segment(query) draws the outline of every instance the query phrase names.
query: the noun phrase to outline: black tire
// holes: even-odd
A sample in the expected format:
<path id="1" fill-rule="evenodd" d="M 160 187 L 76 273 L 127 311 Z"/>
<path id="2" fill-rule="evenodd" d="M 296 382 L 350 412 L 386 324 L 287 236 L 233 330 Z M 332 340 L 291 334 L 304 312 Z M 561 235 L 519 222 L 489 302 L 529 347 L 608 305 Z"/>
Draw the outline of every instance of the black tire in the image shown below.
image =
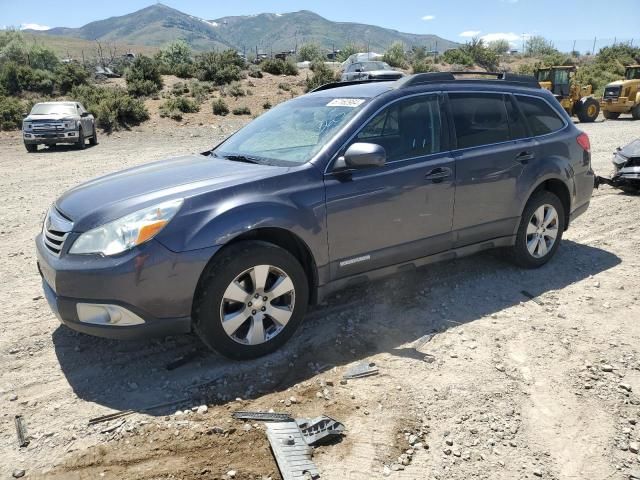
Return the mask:
<path id="1" fill-rule="evenodd" d="M 631 113 L 634 120 L 640 120 L 640 103 L 636 104 L 631 110 Z"/>
<path id="2" fill-rule="evenodd" d="M 78 136 L 77 147 L 80 149 L 85 149 L 86 147 L 86 143 L 84 134 L 82 128 L 80 128 L 79 131 Z"/>
<path id="3" fill-rule="evenodd" d="M 93 134 L 91 137 L 89 142 L 91 146 L 94 146 L 98 144 L 97 137 L 97 130 L 94 124 L 93 130 Z"/>
<path id="4" fill-rule="evenodd" d="M 599 103 L 595 98 L 591 97 L 587 97 L 581 101 L 577 114 L 579 119 L 583 123 L 587 123 L 594 122 L 597 118 L 600 111 L 600 107 Z"/>
<path id="5" fill-rule="evenodd" d="M 540 267 L 546 263 L 553 257 L 561 242 L 562 236 L 566 223 L 566 218 L 564 208 L 559 198 L 551 192 L 547 191 L 541 191 L 533 195 L 527 203 L 522 214 L 516 237 L 515 244 L 511 250 L 511 256 L 513 261 L 520 266 L 524 268 L 536 268 Z M 527 246 L 527 229 L 532 218 L 537 209 L 545 205 L 550 205 L 557 211 L 557 232 L 555 240 L 552 246 L 543 257 L 536 257 L 531 254 Z"/>
<path id="6" fill-rule="evenodd" d="M 193 309 L 194 329 L 205 345 L 227 357 L 240 360 L 256 358 L 270 353 L 276 350 L 289 340 L 301 323 L 307 309 L 309 294 L 309 283 L 303 268 L 295 257 L 287 251 L 270 243 L 259 241 L 243 241 L 225 248 L 206 268 L 197 291 Z M 292 282 L 295 290 L 292 314 L 285 326 L 272 338 L 262 343 L 251 345 L 240 343 L 227 334 L 222 325 L 221 305 L 226 290 L 238 276 L 258 265 L 270 265 L 284 272 Z M 251 316 L 241 325 L 253 324 L 253 317 Z M 241 309 L 250 307 L 237 303 Z"/>
<path id="7" fill-rule="evenodd" d="M 38 146 L 37 144 L 29 144 L 25 143 L 25 147 L 27 151 L 27 152 L 32 153 L 37 152 Z"/>
<path id="8" fill-rule="evenodd" d="M 605 119 L 610 120 L 614 120 L 619 118 L 621 114 L 618 112 L 613 112 L 605 110 L 602 111 L 604 112 L 602 112 Z"/>

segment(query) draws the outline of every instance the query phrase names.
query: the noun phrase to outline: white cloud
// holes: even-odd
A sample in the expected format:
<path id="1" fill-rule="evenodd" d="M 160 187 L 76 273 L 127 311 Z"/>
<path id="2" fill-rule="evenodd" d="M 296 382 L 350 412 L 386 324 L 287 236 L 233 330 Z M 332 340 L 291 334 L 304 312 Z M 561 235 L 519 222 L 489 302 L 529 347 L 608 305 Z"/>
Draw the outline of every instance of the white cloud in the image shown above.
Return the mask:
<path id="1" fill-rule="evenodd" d="M 21 30 L 25 30 L 27 29 L 34 30 L 38 30 L 42 31 L 51 29 L 51 27 L 34 23 L 22 23 L 20 27 Z"/>
<path id="2" fill-rule="evenodd" d="M 469 31 L 464 31 L 459 34 L 460 37 L 463 37 L 470 38 L 478 36 L 481 32 L 482 31 L 476 30 L 467 30 Z"/>
<path id="3" fill-rule="evenodd" d="M 434 20 L 435 18 L 435 16 L 433 15 L 426 15 L 422 17 L 422 20 L 427 21 Z"/>

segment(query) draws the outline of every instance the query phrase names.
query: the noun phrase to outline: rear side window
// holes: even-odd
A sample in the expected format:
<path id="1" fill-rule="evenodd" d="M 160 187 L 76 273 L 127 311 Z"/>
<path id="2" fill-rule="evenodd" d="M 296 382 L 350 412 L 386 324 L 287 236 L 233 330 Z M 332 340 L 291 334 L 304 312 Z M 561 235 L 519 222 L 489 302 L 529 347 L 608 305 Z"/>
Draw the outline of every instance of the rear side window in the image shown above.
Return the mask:
<path id="1" fill-rule="evenodd" d="M 533 135 L 536 136 L 544 135 L 559 130 L 564 127 L 564 122 L 557 112 L 548 104 L 542 99 L 533 97 L 516 95 L 517 100 L 521 110 L 527 120 Z"/>
<path id="2" fill-rule="evenodd" d="M 503 95 L 499 94 L 469 93 L 450 93 L 449 95 L 453 119 L 455 127 L 458 148 L 465 148 L 498 143 L 510 140 L 510 131 L 507 111 Z"/>

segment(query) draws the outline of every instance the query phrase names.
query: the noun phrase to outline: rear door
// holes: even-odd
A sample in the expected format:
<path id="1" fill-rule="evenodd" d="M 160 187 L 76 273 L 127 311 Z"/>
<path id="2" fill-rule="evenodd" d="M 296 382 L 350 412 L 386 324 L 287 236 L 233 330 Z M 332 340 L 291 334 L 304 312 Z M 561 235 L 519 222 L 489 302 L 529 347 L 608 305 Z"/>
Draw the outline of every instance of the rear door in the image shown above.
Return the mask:
<path id="1" fill-rule="evenodd" d="M 387 154 L 387 165 L 340 173 L 328 171 L 325 177 L 328 232 L 328 239 L 332 278 L 339 278 L 433 254 L 451 248 L 451 226 L 453 209 L 455 166 L 447 147 L 448 131 L 445 118 L 440 115 L 440 96 L 436 94 L 425 94 L 399 100 L 382 109 L 345 145 L 339 154 L 343 154 L 350 144 L 357 142 L 375 143 L 384 147 Z"/>
<path id="2" fill-rule="evenodd" d="M 453 127 L 454 146 L 453 155 L 456 159 L 455 200 L 453 227 L 455 246 L 459 247 L 498 237 L 512 235 L 519 220 L 519 207 L 517 200 L 517 182 L 527 164 L 534 157 L 533 140 L 529 139 L 523 121 L 510 96 L 501 93 L 462 92 L 448 94 Z"/>

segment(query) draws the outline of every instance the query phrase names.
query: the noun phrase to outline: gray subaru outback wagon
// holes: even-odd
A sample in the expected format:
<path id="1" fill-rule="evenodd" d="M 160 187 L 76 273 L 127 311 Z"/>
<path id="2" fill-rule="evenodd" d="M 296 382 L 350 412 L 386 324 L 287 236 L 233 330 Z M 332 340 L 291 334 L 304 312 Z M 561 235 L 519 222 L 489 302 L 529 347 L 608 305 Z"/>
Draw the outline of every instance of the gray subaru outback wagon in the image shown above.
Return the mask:
<path id="1" fill-rule="evenodd" d="M 230 357 L 242 359 L 268 354 L 288 340 L 302 321 L 308 305 L 355 281 L 391 274 L 407 266 L 417 266 L 505 246 L 518 266 L 539 268 L 553 257 L 569 224 L 588 207 L 594 183 L 588 136 L 577 129 L 553 96 L 530 77 L 500 74 L 475 79 L 448 72 L 411 75 L 398 81 L 328 84 L 266 112 L 210 151 L 151 163 L 90 181 L 66 192 L 51 205 L 36 241 L 38 263 L 47 300 L 61 321 L 74 330 L 103 337 L 128 338 L 195 331 L 206 345 Z"/>

